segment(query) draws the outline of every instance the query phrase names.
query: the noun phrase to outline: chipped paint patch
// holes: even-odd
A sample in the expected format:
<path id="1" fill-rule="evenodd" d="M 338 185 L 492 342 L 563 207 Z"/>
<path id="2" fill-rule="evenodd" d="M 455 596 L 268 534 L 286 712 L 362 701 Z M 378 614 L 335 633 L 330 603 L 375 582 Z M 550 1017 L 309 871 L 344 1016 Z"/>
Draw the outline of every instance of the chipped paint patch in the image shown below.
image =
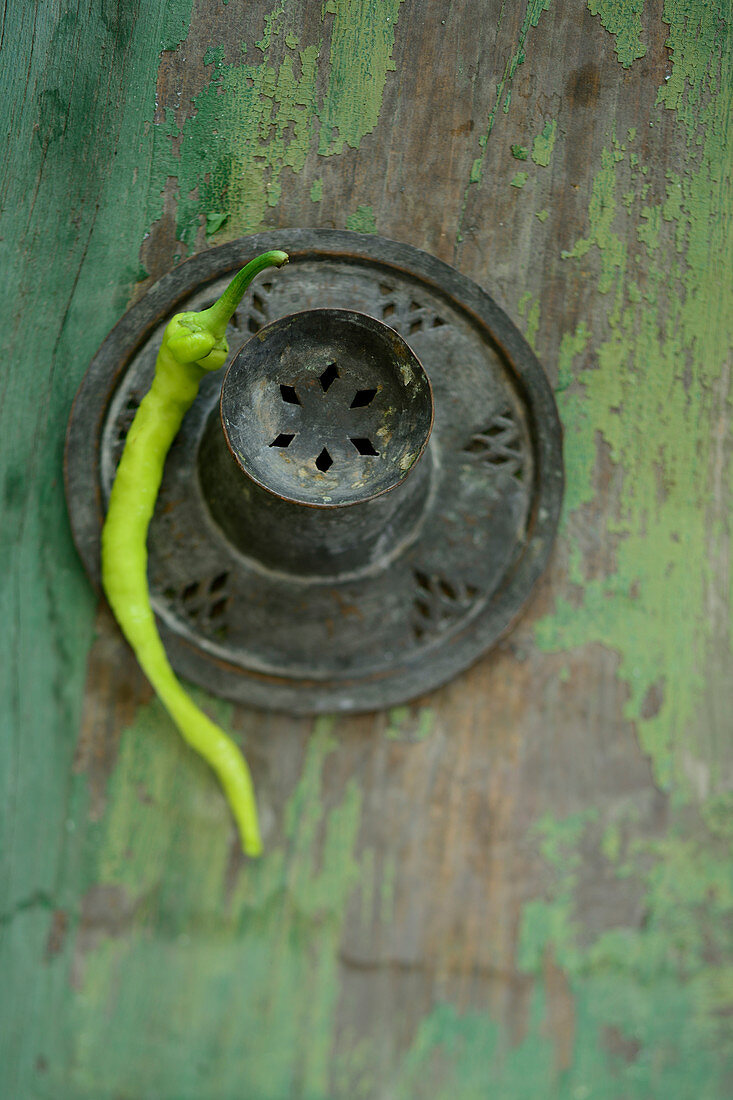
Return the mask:
<path id="1" fill-rule="evenodd" d="M 616 190 L 616 166 L 624 157 L 624 149 L 614 140 L 611 148 L 602 149 L 601 166 L 594 179 L 588 212 L 590 228 L 589 235 L 576 241 L 573 248 L 562 253 L 563 259 L 584 257 L 594 245 L 598 248 L 601 264 L 601 269 L 598 289 L 600 293 L 607 293 L 615 283 L 620 290 L 626 270 L 626 246 L 621 236 L 612 230 L 617 211 Z"/>
<path id="2" fill-rule="evenodd" d="M 575 359 L 586 349 L 590 336 L 590 332 L 585 322 L 580 322 L 576 329 L 573 333 L 563 333 L 558 358 L 558 381 L 555 392 L 559 394 L 568 388 L 574 380 L 575 374 L 573 367 Z M 566 512 L 573 512 L 586 498 L 577 499 L 566 494 L 564 506 Z M 585 487 L 589 482 L 589 478 L 583 478 L 582 483 Z M 573 481 L 573 486 L 579 483 L 581 478 Z M 576 409 L 576 415 L 580 415 L 580 410 Z"/>
<path id="3" fill-rule="evenodd" d="M 630 68 L 634 60 L 644 57 L 648 49 L 641 39 L 642 32 L 641 15 L 644 5 L 644 0 L 587 0 L 587 8 L 593 16 L 598 16 L 603 26 L 616 39 L 614 48 L 619 61 L 624 68 Z"/>
<path id="4" fill-rule="evenodd" d="M 541 133 L 534 138 L 533 143 L 531 156 L 534 163 L 539 166 L 545 167 L 549 166 L 553 151 L 557 132 L 557 120 L 548 120 L 545 124 Z"/>
<path id="5" fill-rule="evenodd" d="M 313 181 L 310 191 L 310 198 L 313 203 L 317 203 L 322 200 L 323 192 L 323 180 L 319 177 Z"/>
<path id="6" fill-rule="evenodd" d="M 212 236 L 219 232 L 229 219 L 229 215 L 225 213 L 210 212 L 206 214 L 206 234 L 207 238 Z"/>
<path id="7" fill-rule="evenodd" d="M 347 217 L 346 222 L 346 228 L 357 232 L 373 234 L 377 232 L 376 218 L 373 208 L 368 205 L 360 205 L 357 210 Z"/>
<path id="8" fill-rule="evenodd" d="M 531 347 L 536 351 L 536 339 L 540 321 L 540 300 L 538 299 L 532 302 L 532 296 L 531 292 L 525 292 L 520 299 L 518 305 L 519 316 L 525 320 L 524 334 Z"/>
<path id="9" fill-rule="evenodd" d="M 408 706 L 400 706 L 390 710 L 388 714 L 388 724 L 384 735 L 387 740 L 409 742 L 418 742 L 426 740 L 434 731 L 436 724 L 436 714 L 434 708 L 426 707 L 415 708 Z"/>

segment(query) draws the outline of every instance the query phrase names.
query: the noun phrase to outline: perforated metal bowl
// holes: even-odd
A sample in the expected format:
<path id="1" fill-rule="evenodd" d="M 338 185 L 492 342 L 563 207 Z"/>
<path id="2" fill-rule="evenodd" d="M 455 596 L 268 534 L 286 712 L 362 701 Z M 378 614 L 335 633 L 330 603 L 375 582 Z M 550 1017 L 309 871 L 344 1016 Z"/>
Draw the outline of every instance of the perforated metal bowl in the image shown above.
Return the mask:
<path id="1" fill-rule="evenodd" d="M 281 498 L 316 507 L 333 508 L 357 504 L 394 488 L 406 477 L 425 449 L 434 419 L 431 385 L 419 359 L 400 335 L 379 320 L 350 310 L 320 309 L 292 314 L 266 325 L 239 352 L 227 372 L 221 394 L 221 422 L 232 453 L 246 475 Z"/>

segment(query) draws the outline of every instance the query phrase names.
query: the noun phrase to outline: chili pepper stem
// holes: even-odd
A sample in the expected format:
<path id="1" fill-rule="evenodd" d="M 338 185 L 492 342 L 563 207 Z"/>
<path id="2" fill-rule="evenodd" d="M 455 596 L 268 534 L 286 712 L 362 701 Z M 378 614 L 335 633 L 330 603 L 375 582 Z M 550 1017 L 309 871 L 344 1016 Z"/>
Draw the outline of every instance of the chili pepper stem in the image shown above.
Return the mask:
<path id="1" fill-rule="evenodd" d="M 264 269 L 271 266 L 281 267 L 288 262 L 288 254 L 279 250 L 274 250 L 260 255 L 248 263 L 234 278 L 220 297 L 212 306 L 198 314 L 198 321 L 205 325 L 217 339 L 224 336 L 227 326 L 243 295 L 253 278 Z"/>

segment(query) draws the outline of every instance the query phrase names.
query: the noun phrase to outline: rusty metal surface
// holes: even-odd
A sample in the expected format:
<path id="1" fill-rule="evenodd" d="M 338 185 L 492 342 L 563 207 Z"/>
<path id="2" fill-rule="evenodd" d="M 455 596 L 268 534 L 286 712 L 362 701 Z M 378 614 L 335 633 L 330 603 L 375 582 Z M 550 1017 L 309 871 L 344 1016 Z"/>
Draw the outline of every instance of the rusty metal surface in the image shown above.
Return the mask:
<path id="1" fill-rule="evenodd" d="M 208 378 L 171 451 L 149 540 L 151 591 L 166 645 L 176 670 L 224 696 L 259 706 L 305 713 L 327 709 L 367 710 L 397 703 L 444 682 L 473 661 L 504 633 L 521 610 L 550 553 L 562 497 L 561 433 L 551 390 L 538 361 L 507 317 L 481 288 L 438 260 L 408 246 L 370 236 L 327 230 L 285 230 L 247 238 L 202 254 L 168 274 L 120 323 L 99 351 L 77 396 L 67 444 L 67 492 L 77 545 L 91 576 L 98 581 L 99 536 L 104 500 L 135 409 L 150 380 L 163 325 L 176 309 L 206 307 L 233 271 L 261 250 L 284 247 L 292 260 L 276 277 L 255 285 L 235 317 L 229 337 L 233 355 L 266 324 L 305 308 L 349 309 L 375 317 L 405 337 L 433 383 L 435 424 L 420 470 L 426 482 L 393 524 L 381 517 L 381 534 L 365 559 L 298 571 L 296 562 L 267 562 L 266 546 L 254 557 L 214 518 L 201 462 L 221 389 L 221 375 Z M 242 514 L 258 505 L 244 479 L 242 483 Z M 341 529 L 348 552 L 350 537 L 347 524 Z"/>

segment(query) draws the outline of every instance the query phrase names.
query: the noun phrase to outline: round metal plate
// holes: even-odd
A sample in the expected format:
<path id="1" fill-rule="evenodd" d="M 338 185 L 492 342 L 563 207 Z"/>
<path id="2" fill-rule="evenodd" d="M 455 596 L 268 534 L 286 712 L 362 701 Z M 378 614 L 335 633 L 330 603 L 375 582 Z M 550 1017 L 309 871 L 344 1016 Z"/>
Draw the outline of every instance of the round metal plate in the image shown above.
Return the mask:
<path id="1" fill-rule="evenodd" d="M 426 504 L 409 544 L 389 549 L 372 569 L 348 576 L 300 576 L 271 571 L 232 546 L 210 515 L 197 472 L 197 452 L 208 418 L 219 399 L 223 371 L 206 379 L 170 453 L 149 539 L 151 593 L 166 647 L 176 671 L 213 692 L 252 705 L 302 714 L 328 710 L 359 711 L 391 706 L 446 682 L 492 645 L 514 621 L 546 563 L 557 526 L 563 487 L 561 430 L 552 393 L 543 370 L 519 332 L 483 289 L 443 263 L 409 246 L 371 236 L 329 230 L 285 230 L 248 237 L 198 255 L 166 276 L 120 322 L 98 352 L 78 392 L 69 427 L 66 462 L 68 504 L 76 543 L 90 576 L 99 585 L 99 537 L 111 481 L 135 410 L 150 382 L 163 329 L 173 312 L 210 305 L 236 270 L 259 252 L 282 247 L 291 262 L 277 273 L 264 273 L 247 294 L 228 332 L 232 358 L 260 327 L 289 313 L 320 307 L 356 310 L 382 320 L 401 334 L 424 365 L 433 387 L 436 420 L 423 462 L 429 464 L 431 482 Z"/>

